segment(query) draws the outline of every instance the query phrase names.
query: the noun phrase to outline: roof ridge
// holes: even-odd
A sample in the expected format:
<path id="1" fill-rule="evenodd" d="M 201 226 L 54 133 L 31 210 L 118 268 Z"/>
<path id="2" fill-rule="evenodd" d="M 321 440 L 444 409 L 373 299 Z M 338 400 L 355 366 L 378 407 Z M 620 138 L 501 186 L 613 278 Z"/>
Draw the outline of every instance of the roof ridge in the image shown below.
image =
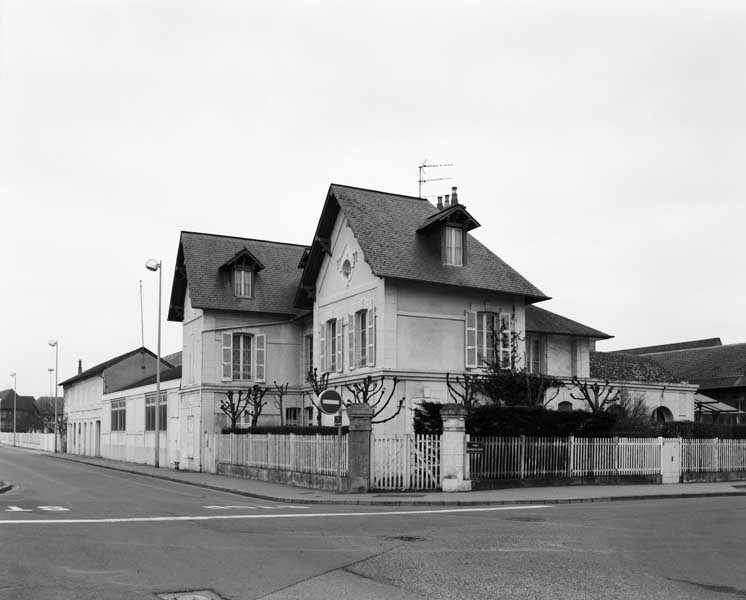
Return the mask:
<path id="1" fill-rule="evenodd" d="M 228 238 L 251 242 L 259 242 L 299 247 L 308 248 L 309 246 L 305 244 L 301 244 L 271 240 L 252 238 L 248 238 L 222 234 L 217 234 L 205 232 L 200 232 L 188 230 L 181 230 L 181 234 L 190 234 L 223 238 Z"/>
<path id="2" fill-rule="evenodd" d="M 413 200 L 430 203 L 431 204 L 427 198 L 418 197 L 379 190 L 354 186 L 347 185 L 345 184 L 331 183 L 330 186 L 341 187 L 380 194 L 390 196 L 394 196 L 399 197 L 404 199 Z"/>
<path id="3" fill-rule="evenodd" d="M 684 352 L 708 350 L 720 349 L 729 347 L 732 348 L 738 346 L 746 346 L 746 342 L 739 342 L 741 343 L 723 344 L 711 346 L 707 346 L 691 348 L 674 349 L 655 352 L 639 353 L 642 356 L 647 356 L 661 354 Z M 611 351 L 621 354 L 627 352 L 621 351 Z"/>

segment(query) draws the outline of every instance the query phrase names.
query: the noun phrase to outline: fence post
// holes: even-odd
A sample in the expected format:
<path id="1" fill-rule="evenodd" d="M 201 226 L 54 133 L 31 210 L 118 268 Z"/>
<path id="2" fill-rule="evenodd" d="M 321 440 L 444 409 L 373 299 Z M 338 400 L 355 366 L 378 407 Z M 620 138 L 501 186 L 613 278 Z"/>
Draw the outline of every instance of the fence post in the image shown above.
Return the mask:
<path id="1" fill-rule="evenodd" d="M 574 437 L 572 434 L 568 439 L 568 476 L 573 478 L 574 464 Z"/>
<path id="2" fill-rule="evenodd" d="M 234 433 L 231 431 L 229 439 L 229 464 L 233 465 L 233 447 Z M 219 452 L 217 452 L 218 456 L 218 460 L 220 459 Z"/>
<path id="3" fill-rule="evenodd" d="M 272 434 L 267 433 L 267 456 L 268 468 L 275 468 L 276 466 L 274 462 L 275 454 L 273 444 L 273 438 Z"/>
<path id="4" fill-rule="evenodd" d="M 613 453 L 614 451 L 613 460 L 613 470 L 615 475 L 619 475 L 619 448 L 620 444 L 619 437 L 615 436 L 613 438 Z"/>
<path id="5" fill-rule="evenodd" d="M 720 470 L 719 451 L 719 438 L 714 438 L 712 441 L 713 463 L 713 469 L 716 473 Z"/>
<path id="6" fill-rule="evenodd" d="M 367 493 L 370 487 L 371 463 L 371 440 L 373 409 L 367 403 L 354 403 L 346 407 L 349 421 L 348 438 L 348 474 L 351 492 Z"/>
<path id="7" fill-rule="evenodd" d="M 521 435 L 520 438 L 519 459 L 520 461 L 520 479 L 524 479 L 525 475 L 526 440 L 525 435 Z"/>
<path id="8" fill-rule="evenodd" d="M 472 486 L 470 480 L 465 479 L 465 461 L 467 457 L 465 437 L 465 423 L 466 411 L 465 407 L 459 404 L 447 404 L 440 407 L 440 413 L 443 425 L 441 440 L 441 487 L 443 492 L 470 491 Z"/>
<path id="9" fill-rule="evenodd" d="M 290 454 L 289 461 L 291 471 L 296 471 L 296 463 L 297 465 L 296 456 L 296 443 L 295 434 L 290 433 L 289 438 L 289 450 Z"/>
<path id="10" fill-rule="evenodd" d="M 320 441 L 320 434 L 315 434 L 314 455 L 314 472 L 319 474 L 319 454 L 321 450 Z"/>

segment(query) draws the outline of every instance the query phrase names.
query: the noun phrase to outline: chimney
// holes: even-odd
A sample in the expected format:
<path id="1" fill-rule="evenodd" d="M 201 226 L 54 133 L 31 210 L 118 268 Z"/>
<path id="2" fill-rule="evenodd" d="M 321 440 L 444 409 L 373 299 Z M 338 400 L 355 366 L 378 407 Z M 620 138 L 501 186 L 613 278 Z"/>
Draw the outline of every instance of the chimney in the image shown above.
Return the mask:
<path id="1" fill-rule="evenodd" d="M 457 187 L 453 185 L 452 189 L 451 200 L 452 205 L 458 204 L 457 193 Z"/>
<path id="2" fill-rule="evenodd" d="M 438 196 L 437 199 L 437 208 L 440 209 L 438 210 L 443 209 L 443 205 L 442 196 Z"/>
<path id="3" fill-rule="evenodd" d="M 78 364 L 78 374 L 79 376 L 82 372 L 82 361 L 83 360 L 79 359 Z"/>
<path id="4" fill-rule="evenodd" d="M 449 195 L 445 195 L 444 198 L 444 206 L 447 207 L 449 206 Z"/>

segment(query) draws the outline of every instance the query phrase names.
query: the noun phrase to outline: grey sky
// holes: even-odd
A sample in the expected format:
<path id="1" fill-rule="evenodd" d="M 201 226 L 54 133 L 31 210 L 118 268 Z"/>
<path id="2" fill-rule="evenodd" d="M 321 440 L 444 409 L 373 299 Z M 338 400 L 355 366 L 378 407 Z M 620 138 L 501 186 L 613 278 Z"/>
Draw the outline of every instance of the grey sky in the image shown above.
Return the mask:
<path id="1" fill-rule="evenodd" d="M 309 244 L 330 181 L 417 195 L 417 164 L 423 159 L 455 162 L 455 168 L 431 176 L 453 175 L 462 201 L 482 224 L 475 235 L 554 299 L 541 305 L 616 336 L 601 350 L 720 335 L 724 342 L 746 341 L 746 315 L 742 309 L 746 260 L 743 160 L 746 155 L 746 5 L 742 2 L 450 2 L 444 3 L 252 2 L 0 0 L 0 262 L 3 278 L 0 388 L 10 386 L 9 370 L 18 371 L 19 392 L 47 396 L 52 336 L 60 340 L 60 380 L 73 375 L 79 357 L 85 368 L 140 345 L 138 281 L 143 279 L 147 346 L 155 349 L 157 279 L 142 266 L 149 256 L 164 259 L 164 319 L 180 230 L 186 229 Z M 181 348 L 180 325 L 167 324 L 164 331 L 164 354 Z M 444 193 L 452 182 L 428 185 L 427 194 Z"/>

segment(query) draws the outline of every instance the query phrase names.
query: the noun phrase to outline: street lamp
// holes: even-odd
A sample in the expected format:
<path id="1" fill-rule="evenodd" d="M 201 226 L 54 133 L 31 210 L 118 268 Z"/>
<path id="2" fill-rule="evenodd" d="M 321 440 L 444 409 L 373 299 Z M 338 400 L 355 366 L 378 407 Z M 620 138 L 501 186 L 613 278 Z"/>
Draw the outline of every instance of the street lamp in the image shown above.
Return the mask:
<path id="1" fill-rule="evenodd" d="M 13 389 L 14 393 L 13 410 L 13 446 L 16 446 L 16 417 L 17 383 L 16 372 L 10 372 L 9 375 L 13 378 L 14 382 Z"/>
<path id="2" fill-rule="evenodd" d="M 155 416 L 155 447 L 154 464 L 157 469 L 159 466 L 160 425 L 160 374 L 161 352 L 161 304 L 162 262 L 154 259 L 148 259 L 145 264 L 146 268 L 150 271 L 157 271 L 159 275 L 158 302 L 158 322 L 157 345 L 156 385 Z"/>
<path id="3" fill-rule="evenodd" d="M 57 441 L 58 431 L 57 402 L 57 394 L 58 362 L 58 344 L 57 340 L 49 340 L 48 345 L 55 348 L 55 366 L 54 370 L 55 374 L 55 384 L 53 397 L 54 407 L 54 453 L 57 453 L 58 449 Z M 50 383 L 51 381 L 51 375 L 50 377 Z"/>

